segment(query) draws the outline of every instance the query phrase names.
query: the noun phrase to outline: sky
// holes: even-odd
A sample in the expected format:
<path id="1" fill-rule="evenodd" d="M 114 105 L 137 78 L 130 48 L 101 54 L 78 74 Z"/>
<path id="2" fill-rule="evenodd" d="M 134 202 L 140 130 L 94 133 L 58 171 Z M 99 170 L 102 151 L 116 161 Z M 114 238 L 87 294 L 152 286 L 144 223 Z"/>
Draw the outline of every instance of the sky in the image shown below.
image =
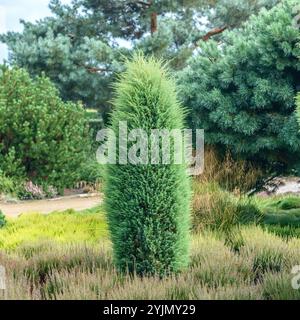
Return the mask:
<path id="1" fill-rule="evenodd" d="M 49 0 L 0 0 L 0 34 L 9 31 L 22 31 L 22 26 L 19 21 L 22 19 L 26 21 L 33 22 L 40 19 L 52 15 L 48 7 Z M 7 59 L 7 49 L 4 44 L 0 43 L 0 63 L 3 62 L 3 59 Z M 61 0 L 62 3 L 67 4 L 71 2 L 71 0 Z"/>

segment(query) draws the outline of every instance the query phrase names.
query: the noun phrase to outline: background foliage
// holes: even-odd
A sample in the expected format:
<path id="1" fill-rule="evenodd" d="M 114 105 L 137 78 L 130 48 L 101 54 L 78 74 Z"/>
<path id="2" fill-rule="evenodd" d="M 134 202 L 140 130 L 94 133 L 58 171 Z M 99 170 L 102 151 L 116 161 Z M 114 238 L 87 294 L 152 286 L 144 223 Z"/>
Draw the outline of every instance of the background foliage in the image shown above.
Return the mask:
<path id="1" fill-rule="evenodd" d="M 105 121 L 111 105 L 107 102 L 111 99 L 110 85 L 115 79 L 115 74 L 123 70 L 124 56 L 128 57 L 136 48 L 148 54 L 170 61 L 171 67 L 175 70 L 180 70 L 186 65 L 186 61 L 195 51 L 199 50 L 199 42 L 208 40 L 211 36 L 220 34 L 223 30 L 239 27 L 252 13 L 256 13 L 263 7 L 271 8 L 279 0 L 163 0 L 136 1 L 122 0 L 75 0 L 69 5 L 63 5 L 57 0 L 52 0 L 49 5 L 53 15 L 34 23 L 30 23 L 23 21 L 24 31 L 20 33 L 10 32 L 0 37 L 9 47 L 9 62 L 25 68 L 33 75 L 40 75 L 43 71 L 56 85 L 64 100 L 82 101 L 86 106 L 98 109 Z"/>
<path id="2" fill-rule="evenodd" d="M 277 162 L 287 165 L 299 160 L 300 144 L 300 137 L 295 115 L 295 96 L 300 84 L 300 65 L 299 30 L 293 26 L 294 11 L 297 1 L 292 1 L 283 2 L 269 11 L 263 9 L 258 16 L 252 16 L 247 24 L 241 29 L 224 34 L 224 42 L 220 45 L 214 40 L 202 45 L 202 52 L 190 61 L 190 65 L 180 75 L 182 98 L 191 111 L 190 118 L 190 125 L 194 128 L 204 128 L 206 143 L 217 146 L 218 150 L 228 150 L 238 157 L 262 161 L 266 164 L 272 165 Z"/>
<path id="3" fill-rule="evenodd" d="M 29 179 L 38 183 L 51 185 L 60 188 L 70 185 L 78 178 L 78 169 L 81 165 L 87 151 L 87 128 L 82 105 L 71 103 L 65 103 L 59 98 L 58 91 L 49 80 L 43 76 L 32 79 L 25 70 L 15 68 L 11 69 L 2 67 L 0 76 L 0 166 L 6 177 Z"/>

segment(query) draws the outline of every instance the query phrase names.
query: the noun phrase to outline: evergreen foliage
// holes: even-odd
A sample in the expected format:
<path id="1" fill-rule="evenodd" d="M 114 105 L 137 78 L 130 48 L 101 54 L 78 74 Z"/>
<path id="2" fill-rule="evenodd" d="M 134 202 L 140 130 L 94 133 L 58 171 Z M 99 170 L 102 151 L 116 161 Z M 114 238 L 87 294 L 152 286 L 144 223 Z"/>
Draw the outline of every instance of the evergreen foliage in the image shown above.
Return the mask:
<path id="1" fill-rule="evenodd" d="M 51 185 L 62 188 L 71 184 L 76 180 L 78 169 L 85 156 L 87 145 L 87 129 L 84 114 L 84 110 L 81 105 L 72 103 L 65 103 L 59 98 L 57 88 L 44 76 L 31 79 L 28 73 L 24 70 L 16 68 L 10 69 L 3 67 L 0 72 L 0 169 L 8 177 L 24 178 L 39 183 Z"/>
<path id="2" fill-rule="evenodd" d="M 142 1 L 112 0 L 75 0 L 69 5 L 62 5 L 59 0 L 50 0 L 50 7 L 52 15 L 35 23 L 22 22 L 24 29 L 22 33 L 9 32 L 5 35 L 0 35 L 0 40 L 7 44 L 9 49 L 9 62 L 25 68 L 33 75 L 40 75 L 42 71 L 55 83 L 65 101 L 76 101 L 81 100 L 87 107 L 99 109 L 104 121 L 110 106 L 109 101 L 111 97 L 110 85 L 114 80 L 115 74 L 123 70 L 123 56 L 130 56 L 133 50 L 138 49 L 145 53 L 170 61 L 170 66 L 176 70 L 181 70 L 186 64 L 187 59 L 192 55 L 200 40 L 209 30 L 224 27 L 230 29 L 238 26 L 251 14 L 256 12 L 263 6 L 269 7 L 279 0 L 149 0 Z"/>
<path id="3" fill-rule="evenodd" d="M 156 274 L 162 276 L 169 273 L 178 271 L 187 266 L 189 259 L 189 239 L 190 183 L 187 173 L 186 165 L 170 164 L 144 164 L 108 165 L 105 192 L 106 205 L 116 264 L 123 271 L 135 272 L 140 275 Z M 116 85 L 116 94 L 112 116 L 112 126 L 118 141 L 119 135 L 119 121 L 126 121 L 128 126 L 128 132 L 137 128 L 145 130 L 149 137 L 152 129 L 183 129 L 184 121 L 184 112 L 176 98 L 175 87 L 166 70 L 160 63 L 153 59 L 146 60 L 141 55 L 136 55 L 132 62 L 127 62 L 127 69 Z M 150 142 L 147 149 L 150 154 Z M 119 154 L 119 145 L 116 153 Z"/>
<path id="4" fill-rule="evenodd" d="M 296 110 L 296 114 L 299 126 L 300 126 L 300 93 L 298 93 L 298 95 L 296 97 L 296 107 L 297 105 Z"/>
<path id="5" fill-rule="evenodd" d="M 216 146 L 220 149 L 229 150 L 236 156 L 269 164 L 279 163 L 284 164 L 299 161 L 300 143 L 300 137 L 295 114 L 295 94 L 300 85 L 300 63 L 299 30 L 293 25 L 294 9 L 299 1 L 287 0 L 268 11 L 263 9 L 258 16 L 252 16 L 249 22 L 241 29 L 226 33 L 222 44 L 212 41 L 203 44 L 201 53 L 191 60 L 189 66 L 180 75 L 183 102 L 191 109 L 190 124 L 193 128 L 204 128 L 206 143 Z"/>

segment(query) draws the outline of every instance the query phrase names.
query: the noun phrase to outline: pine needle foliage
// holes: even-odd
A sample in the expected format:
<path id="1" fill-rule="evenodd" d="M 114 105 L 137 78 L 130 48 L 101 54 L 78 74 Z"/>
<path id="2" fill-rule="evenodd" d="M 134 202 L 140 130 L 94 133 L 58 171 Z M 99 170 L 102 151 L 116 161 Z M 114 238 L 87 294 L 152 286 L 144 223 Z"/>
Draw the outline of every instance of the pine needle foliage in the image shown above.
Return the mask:
<path id="1" fill-rule="evenodd" d="M 110 231 L 113 244 L 115 262 L 119 270 L 132 272 L 142 276 L 151 275 L 162 276 L 180 271 L 188 265 L 189 258 L 190 200 L 190 180 L 187 173 L 187 167 L 183 164 L 143 164 L 137 165 L 131 164 L 121 165 L 117 160 L 117 165 L 107 164 L 105 192 L 106 198 L 106 206 Z M 135 54 L 132 61 L 127 62 L 126 69 L 115 86 L 116 94 L 113 104 L 112 121 L 111 126 L 115 133 L 118 141 L 119 137 L 118 129 L 120 121 L 126 121 L 128 126 L 128 132 L 133 129 L 143 129 L 149 136 L 151 129 L 183 129 L 185 112 L 176 99 L 175 85 L 168 72 L 166 66 L 153 58 L 146 59 L 140 54 Z M 117 158 L 120 146 L 117 146 Z M 150 154 L 150 143 L 147 150 Z"/>
<path id="2" fill-rule="evenodd" d="M 224 34 L 224 40 L 221 45 L 215 41 L 209 41 L 201 44 L 201 52 L 191 60 L 189 65 L 180 76 L 181 91 L 184 104 L 190 108 L 190 126 L 205 129 L 205 142 L 223 151 L 229 150 L 234 157 L 251 160 L 270 167 L 276 164 L 291 167 L 295 162 L 299 162 L 300 138 L 295 115 L 295 96 L 300 84 L 300 64 L 299 29 L 295 26 L 298 0 L 284 0 L 270 10 L 262 9 L 258 15 L 254 16 L 240 29 Z"/>
<path id="3" fill-rule="evenodd" d="M 296 98 L 296 107 L 297 105 L 296 110 L 296 114 L 299 126 L 300 126 L 300 94 L 299 92 Z"/>
<path id="4" fill-rule="evenodd" d="M 6 178 L 31 180 L 34 184 L 53 186 L 61 190 L 74 184 L 79 175 L 78 169 L 84 160 L 88 149 L 88 130 L 82 105 L 78 103 L 63 102 L 59 96 L 57 88 L 44 75 L 39 77 L 31 78 L 29 72 L 23 69 L 0 66 L 0 168 Z M 6 182 L 6 192 L 9 186 Z"/>

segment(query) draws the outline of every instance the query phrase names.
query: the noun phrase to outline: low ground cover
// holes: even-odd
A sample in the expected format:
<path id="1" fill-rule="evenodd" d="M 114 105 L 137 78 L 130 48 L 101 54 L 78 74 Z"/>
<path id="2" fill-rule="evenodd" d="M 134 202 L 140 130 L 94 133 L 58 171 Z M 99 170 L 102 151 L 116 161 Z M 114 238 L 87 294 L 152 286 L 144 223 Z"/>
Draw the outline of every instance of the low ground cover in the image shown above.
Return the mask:
<path id="1" fill-rule="evenodd" d="M 249 225 L 241 226 L 232 233 L 233 237 L 231 242 L 226 239 L 227 235 L 220 232 L 207 229 L 193 233 L 191 265 L 179 275 L 164 278 L 131 276 L 117 272 L 113 264 L 111 244 L 109 240 L 103 208 L 98 207 L 82 212 L 67 211 L 44 216 L 37 214 L 23 215 L 16 219 L 8 219 L 7 225 L 0 230 L 0 263 L 7 269 L 7 290 L 2 294 L 1 299 L 300 299 L 300 290 L 293 289 L 292 280 L 294 276 L 291 272 L 292 268 L 300 263 L 300 239 L 291 236 L 287 238 L 273 233 L 261 226 Z M 298 229 L 290 227 L 290 231 Z"/>

